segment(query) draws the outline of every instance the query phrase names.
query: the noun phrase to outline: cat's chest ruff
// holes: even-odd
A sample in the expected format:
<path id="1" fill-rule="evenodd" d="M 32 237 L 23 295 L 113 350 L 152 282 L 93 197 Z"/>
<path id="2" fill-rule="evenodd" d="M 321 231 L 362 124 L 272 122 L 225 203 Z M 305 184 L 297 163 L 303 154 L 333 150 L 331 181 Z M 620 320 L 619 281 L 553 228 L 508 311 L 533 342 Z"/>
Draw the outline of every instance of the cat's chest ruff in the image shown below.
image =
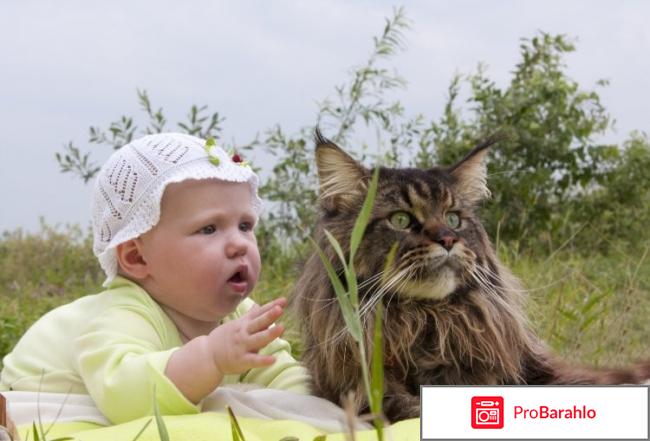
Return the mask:
<path id="1" fill-rule="evenodd" d="M 455 291 L 458 285 L 456 274 L 450 267 L 445 266 L 438 269 L 437 277 L 432 279 L 414 282 L 410 281 L 406 282 L 402 290 L 404 295 L 417 299 L 439 300 L 444 298 Z"/>

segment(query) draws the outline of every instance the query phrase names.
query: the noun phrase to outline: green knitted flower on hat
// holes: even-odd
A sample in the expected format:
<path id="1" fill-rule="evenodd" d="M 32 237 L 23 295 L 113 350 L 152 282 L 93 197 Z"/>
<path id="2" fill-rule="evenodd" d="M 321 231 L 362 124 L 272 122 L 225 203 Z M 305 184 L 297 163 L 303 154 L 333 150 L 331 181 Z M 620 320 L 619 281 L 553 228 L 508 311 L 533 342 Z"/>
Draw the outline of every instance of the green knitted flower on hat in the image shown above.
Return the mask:
<path id="1" fill-rule="evenodd" d="M 211 154 L 212 147 L 216 146 L 216 142 L 214 138 L 213 137 L 209 137 L 206 141 L 205 146 L 205 150 L 208 155 L 208 158 L 210 162 L 216 166 L 220 166 L 220 159 L 215 155 Z"/>

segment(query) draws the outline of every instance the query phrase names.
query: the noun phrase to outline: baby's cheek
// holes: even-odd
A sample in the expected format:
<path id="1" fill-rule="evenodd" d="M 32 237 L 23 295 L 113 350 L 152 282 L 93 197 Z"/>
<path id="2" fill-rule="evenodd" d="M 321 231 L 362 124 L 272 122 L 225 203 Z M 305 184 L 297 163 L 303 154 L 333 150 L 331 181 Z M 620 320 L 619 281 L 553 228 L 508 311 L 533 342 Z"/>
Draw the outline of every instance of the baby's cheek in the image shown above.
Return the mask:
<path id="1" fill-rule="evenodd" d="M 259 251 L 256 245 L 252 251 L 251 250 L 250 257 L 250 264 L 252 277 L 251 279 L 255 284 L 259 280 L 261 269 L 261 259 Z"/>

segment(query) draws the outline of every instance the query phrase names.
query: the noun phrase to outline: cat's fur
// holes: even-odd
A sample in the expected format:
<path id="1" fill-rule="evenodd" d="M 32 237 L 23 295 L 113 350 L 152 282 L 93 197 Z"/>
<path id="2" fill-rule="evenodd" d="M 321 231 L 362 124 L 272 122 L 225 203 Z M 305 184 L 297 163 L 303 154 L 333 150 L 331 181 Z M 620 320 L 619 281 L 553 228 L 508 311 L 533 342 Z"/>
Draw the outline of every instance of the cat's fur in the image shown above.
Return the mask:
<path id="1" fill-rule="evenodd" d="M 487 197 L 485 156 L 492 141 L 488 141 L 477 147 L 456 165 L 425 170 L 381 168 L 377 195 L 369 224 L 355 259 L 367 347 L 371 348 L 375 304 L 380 301 L 385 305 L 384 325 L 385 389 L 384 412 L 391 421 L 418 416 L 420 409 L 419 396 L 420 384 L 600 384 L 639 383 L 650 377 L 650 362 L 627 369 L 597 371 L 568 366 L 554 356 L 532 331 L 523 312 L 521 287 L 516 278 L 499 263 L 484 229 L 474 212 L 478 204 Z M 338 403 L 350 391 L 355 392 L 357 411 L 367 410 L 356 344 L 347 332 L 335 295 L 319 256 L 315 252 L 308 260 L 294 291 L 293 301 L 301 324 L 304 348 L 303 361 L 312 375 L 312 393 Z M 320 219 L 315 239 L 340 271 L 338 259 L 325 238 L 323 229 L 327 230 L 347 249 L 352 228 L 364 199 L 372 172 L 358 163 L 338 147 L 317 133 L 316 157 L 320 184 Z M 412 222 L 407 229 L 397 228 L 390 218 L 398 211 L 409 213 Z M 398 245 L 394 266 L 381 277 L 388 251 L 396 241 Z M 446 216 L 457 212 L 462 221 L 458 229 L 447 225 Z"/>

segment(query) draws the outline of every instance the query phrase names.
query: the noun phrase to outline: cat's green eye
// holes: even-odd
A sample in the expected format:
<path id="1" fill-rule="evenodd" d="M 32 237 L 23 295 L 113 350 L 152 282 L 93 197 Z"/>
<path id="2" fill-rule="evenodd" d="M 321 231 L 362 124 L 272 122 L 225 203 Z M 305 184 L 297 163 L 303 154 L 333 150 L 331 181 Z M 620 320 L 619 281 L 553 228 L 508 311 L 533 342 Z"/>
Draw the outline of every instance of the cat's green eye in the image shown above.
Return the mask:
<path id="1" fill-rule="evenodd" d="M 411 224 L 411 216 L 405 212 L 401 211 L 392 214 L 390 218 L 390 222 L 395 228 L 402 229 L 407 229 Z"/>
<path id="2" fill-rule="evenodd" d="M 446 214 L 446 222 L 448 226 L 454 229 L 455 229 L 459 228 L 461 223 L 461 219 L 457 212 L 450 212 Z"/>

